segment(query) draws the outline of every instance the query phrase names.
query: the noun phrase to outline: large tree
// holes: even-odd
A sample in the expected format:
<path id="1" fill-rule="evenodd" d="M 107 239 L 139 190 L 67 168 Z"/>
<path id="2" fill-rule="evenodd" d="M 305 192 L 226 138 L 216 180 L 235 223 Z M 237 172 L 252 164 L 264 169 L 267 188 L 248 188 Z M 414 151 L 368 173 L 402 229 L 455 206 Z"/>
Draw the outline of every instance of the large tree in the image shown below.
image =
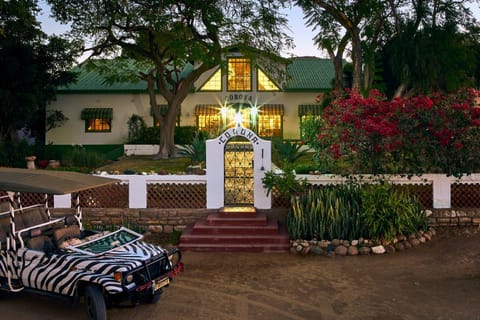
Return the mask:
<path id="1" fill-rule="evenodd" d="M 317 12 L 316 24 L 321 28 L 328 26 L 329 30 L 325 29 L 321 38 L 326 34 L 332 34 L 333 29 L 338 34 L 344 33 L 337 30 L 342 27 L 350 42 L 351 56 L 353 67 L 353 89 L 361 89 L 362 79 L 362 48 L 361 33 L 367 18 L 374 14 L 378 9 L 377 5 L 379 1 L 373 0 L 295 0 L 296 4 L 303 8 L 309 18 L 311 26 L 315 23 L 315 17 L 311 14 Z M 346 41 L 345 37 L 337 37 L 339 41 L 336 47 L 340 50 L 343 46 L 343 42 Z"/>
<path id="2" fill-rule="evenodd" d="M 387 78 L 387 86 L 395 85 L 395 95 L 410 94 L 421 89 L 454 89 L 455 85 L 465 85 L 472 77 L 475 59 L 472 53 L 475 42 L 472 37 L 473 21 L 467 5 L 471 0 L 344 0 L 340 1 L 326 0 L 295 0 L 302 7 L 308 19 L 307 23 L 318 30 L 316 40 L 330 55 L 337 65 L 347 37 L 353 65 L 353 88 L 366 90 L 376 85 L 373 80 L 380 75 Z M 332 48 L 337 50 L 335 55 Z M 384 67 L 385 72 L 381 73 Z"/>
<path id="3" fill-rule="evenodd" d="M 454 91 L 463 86 L 475 84 L 475 71 L 478 66 L 475 51 L 478 46 L 478 30 L 475 26 L 475 20 L 467 6 L 468 0 L 413 0 L 408 7 L 392 7 L 395 27 L 395 32 L 386 42 L 382 52 L 385 63 L 385 77 L 392 96 L 406 96 L 440 90 L 445 91 Z"/>
<path id="4" fill-rule="evenodd" d="M 160 125 L 160 147 L 157 158 L 166 158 L 172 156 L 175 151 L 173 136 L 176 116 L 182 103 L 201 74 L 218 65 L 222 65 L 222 58 L 228 46 L 234 45 L 254 60 L 260 56 L 278 53 L 292 41 L 284 31 L 287 20 L 280 12 L 284 4 L 284 0 L 231 0 L 225 1 L 171 0 L 125 1 L 111 0 L 48 0 L 54 14 L 60 21 L 72 23 L 72 36 L 88 39 L 91 45 L 86 48 L 95 55 L 104 57 L 118 55 L 134 59 L 137 66 L 141 65 L 139 77 L 147 82 L 150 104 Z M 169 105 L 166 115 L 160 114 L 157 107 L 157 94 L 162 95 Z M 247 50 L 250 48 L 262 50 Z"/>
<path id="5" fill-rule="evenodd" d="M 73 80 L 74 75 L 68 71 L 73 64 L 74 58 L 70 43 L 63 39 L 55 36 L 49 37 L 41 31 L 40 27 L 35 17 L 39 10 L 35 0 L 19 0 L 15 1 L 0 1 L 0 68 L 1 72 L 0 77 L 0 143 L 10 142 L 16 143 L 18 130 L 26 128 L 31 130 L 39 142 L 44 142 L 46 124 L 45 107 L 55 96 L 56 87 L 67 83 Z"/>

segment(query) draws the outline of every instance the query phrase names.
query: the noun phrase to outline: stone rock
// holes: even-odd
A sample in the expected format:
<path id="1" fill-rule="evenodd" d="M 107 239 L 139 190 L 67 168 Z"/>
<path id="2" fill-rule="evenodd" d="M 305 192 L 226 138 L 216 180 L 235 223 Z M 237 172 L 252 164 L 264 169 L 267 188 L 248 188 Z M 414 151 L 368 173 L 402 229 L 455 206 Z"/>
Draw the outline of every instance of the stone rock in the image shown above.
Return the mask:
<path id="1" fill-rule="evenodd" d="M 297 250 L 295 249 L 297 248 L 292 246 L 290 249 L 290 252 L 293 254 L 298 254 Z"/>
<path id="2" fill-rule="evenodd" d="M 366 246 L 362 246 L 364 247 L 360 247 L 359 251 L 360 255 L 366 255 L 370 254 L 371 250 L 370 247 Z"/>
<path id="3" fill-rule="evenodd" d="M 405 249 L 408 249 L 412 247 L 412 245 L 409 241 L 405 240 L 406 241 L 402 241 L 403 246 L 404 244 Z"/>
<path id="4" fill-rule="evenodd" d="M 318 244 L 319 247 L 323 249 L 326 249 L 328 247 L 329 243 L 329 241 L 323 240 L 321 240 Z"/>
<path id="5" fill-rule="evenodd" d="M 336 247 L 340 245 L 340 240 L 338 239 L 333 239 L 331 242 L 332 245 Z"/>
<path id="6" fill-rule="evenodd" d="M 335 248 L 335 254 L 341 256 L 346 256 L 347 254 L 347 247 L 343 246 L 344 245 L 340 245 Z"/>
<path id="7" fill-rule="evenodd" d="M 315 255 L 322 255 L 324 254 L 324 250 L 318 246 L 312 246 L 310 250 L 310 254 Z"/>
<path id="8" fill-rule="evenodd" d="M 347 250 L 347 255 L 351 256 L 355 256 L 359 254 L 359 251 L 357 247 L 355 246 L 349 246 Z"/>
<path id="9" fill-rule="evenodd" d="M 417 235 L 415 234 L 411 234 L 408 236 L 408 240 L 417 239 Z"/>
<path id="10" fill-rule="evenodd" d="M 357 246 L 359 244 L 359 240 L 352 240 L 351 245 L 353 246 Z"/>
<path id="11" fill-rule="evenodd" d="M 424 243 L 428 240 L 423 236 L 419 237 L 418 240 L 422 243 Z"/>
<path id="12" fill-rule="evenodd" d="M 371 248 L 371 249 L 374 254 L 384 254 L 386 252 L 385 248 L 381 245 L 377 245 L 379 246 L 375 246 Z"/>
<path id="13" fill-rule="evenodd" d="M 303 246 L 299 245 L 298 245 L 295 247 L 297 252 L 301 252 L 303 250 Z"/>
<path id="14" fill-rule="evenodd" d="M 363 244 L 364 242 L 364 238 L 359 238 L 358 240 L 358 244 Z"/>
<path id="15" fill-rule="evenodd" d="M 399 242 L 395 244 L 395 248 L 397 251 L 401 251 L 405 250 L 405 247 L 403 243 L 401 242 Z"/>
<path id="16" fill-rule="evenodd" d="M 391 254 L 391 253 L 395 253 L 396 250 L 395 249 L 394 245 L 389 245 L 385 247 L 386 253 Z"/>
<path id="17" fill-rule="evenodd" d="M 434 236 L 436 235 L 436 230 L 432 227 L 430 229 L 429 227 L 429 231 L 433 234 L 431 235 Z"/>
<path id="18" fill-rule="evenodd" d="M 399 241 L 403 241 L 407 240 L 406 236 L 402 235 L 398 237 L 398 239 Z"/>
<path id="19" fill-rule="evenodd" d="M 309 252 L 311 248 L 310 246 L 307 246 L 303 248 L 301 252 L 302 255 L 308 255 Z"/>
<path id="20" fill-rule="evenodd" d="M 420 240 L 418 239 L 411 239 L 410 242 L 413 248 L 414 247 L 418 247 L 420 244 Z"/>
<path id="21" fill-rule="evenodd" d="M 348 240 L 344 240 L 343 242 L 343 246 L 348 247 L 350 246 L 350 242 Z"/>

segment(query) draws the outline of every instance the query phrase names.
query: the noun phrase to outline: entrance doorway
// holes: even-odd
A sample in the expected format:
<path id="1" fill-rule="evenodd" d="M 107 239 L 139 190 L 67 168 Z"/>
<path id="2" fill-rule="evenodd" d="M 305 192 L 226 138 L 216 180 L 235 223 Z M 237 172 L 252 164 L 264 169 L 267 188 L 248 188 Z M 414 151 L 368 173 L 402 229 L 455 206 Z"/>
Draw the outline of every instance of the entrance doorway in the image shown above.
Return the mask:
<path id="1" fill-rule="evenodd" d="M 254 153 L 252 143 L 245 138 L 241 137 L 237 137 L 225 144 L 224 157 L 224 203 L 228 206 L 250 206 L 254 204 Z"/>

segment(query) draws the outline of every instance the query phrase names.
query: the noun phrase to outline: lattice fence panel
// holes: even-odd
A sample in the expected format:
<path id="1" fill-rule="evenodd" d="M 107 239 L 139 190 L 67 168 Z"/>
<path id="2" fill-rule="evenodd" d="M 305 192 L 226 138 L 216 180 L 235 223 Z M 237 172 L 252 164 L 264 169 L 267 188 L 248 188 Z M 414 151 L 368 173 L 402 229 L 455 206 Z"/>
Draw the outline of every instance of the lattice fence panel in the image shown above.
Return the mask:
<path id="1" fill-rule="evenodd" d="M 423 207 L 429 209 L 433 207 L 433 184 L 399 184 L 394 186 L 395 189 L 407 192 L 411 195 L 416 197 L 420 202 Z"/>
<path id="2" fill-rule="evenodd" d="M 20 195 L 21 200 L 21 204 L 23 207 L 44 203 L 44 194 L 34 193 L 23 193 L 23 191 Z M 53 207 L 53 203 L 54 203 L 53 199 L 53 195 L 48 195 L 47 202 L 48 200 L 48 205 L 49 207 Z"/>
<path id="3" fill-rule="evenodd" d="M 273 189 L 271 194 L 272 204 L 272 208 L 289 208 L 290 206 L 290 199 L 282 196 L 280 194 L 277 190 Z"/>
<path id="4" fill-rule="evenodd" d="M 147 208 L 206 208 L 206 184 L 175 184 L 167 183 L 165 184 L 147 184 Z"/>
<path id="5" fill-rule="evenodd" d="M 452 209 L 465 208 L 480 208 L 480 184 L 463 184 L 455 183 L 451 185 L 451 205 Z"/>
<path id="6" fill-rule="evenodd" d="M 80 192 L 80 203 L 81 207 L 100 208 L 129 208 L 129 188 L 128 184 L 117 183 L 115 184 L 97 188 L 85 190 Z M 74 194 L 72 196 L 72 206 L 75 207 L 76 198 Z"/>

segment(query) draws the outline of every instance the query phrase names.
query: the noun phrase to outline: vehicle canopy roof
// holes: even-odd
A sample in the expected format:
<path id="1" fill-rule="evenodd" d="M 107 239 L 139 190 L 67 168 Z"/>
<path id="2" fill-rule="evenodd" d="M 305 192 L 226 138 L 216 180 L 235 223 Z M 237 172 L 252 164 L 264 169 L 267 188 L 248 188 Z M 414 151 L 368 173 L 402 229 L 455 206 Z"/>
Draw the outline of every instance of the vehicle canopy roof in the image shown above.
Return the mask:
<path id="1" fill-rule="evenodd" d="M 15 192 L 25 192 L 51 194 L 61 195 L 73 193 L 88 189 L 104 186 L 119 182 L 122 180 L 97 176 L 75 172 L 44 170 L 13 168 L 6 168 L 0 167 L 0 190 Z"/>

